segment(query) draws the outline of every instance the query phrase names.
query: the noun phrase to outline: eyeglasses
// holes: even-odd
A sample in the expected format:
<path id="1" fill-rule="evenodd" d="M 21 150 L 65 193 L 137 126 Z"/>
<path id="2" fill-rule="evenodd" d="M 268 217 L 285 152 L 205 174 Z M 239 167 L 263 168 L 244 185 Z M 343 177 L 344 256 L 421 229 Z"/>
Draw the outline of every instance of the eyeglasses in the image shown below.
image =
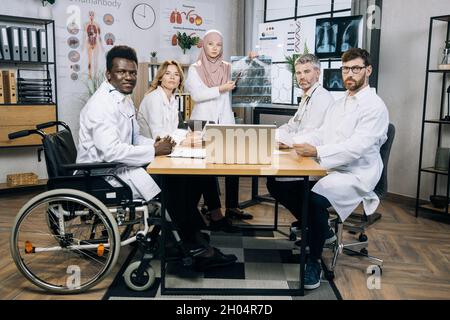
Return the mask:
<path id="1" fill-rule="evenodd" d="M 340 68 L 343 74 L 348 74 L 350 70 L 351 70 L 353 74 L 358 74 L 360 73 L 362 69 L 366 68 L 366 66 L 354 66 L 350 67 L 344 66 Z"/>

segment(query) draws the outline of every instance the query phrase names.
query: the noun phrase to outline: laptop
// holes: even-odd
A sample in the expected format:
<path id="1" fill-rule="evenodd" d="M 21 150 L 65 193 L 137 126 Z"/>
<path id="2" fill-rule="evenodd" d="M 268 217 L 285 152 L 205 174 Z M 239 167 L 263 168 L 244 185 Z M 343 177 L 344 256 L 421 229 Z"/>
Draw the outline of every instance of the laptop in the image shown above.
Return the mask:
<path id="1" fill-rule="evenodd" d="M 275 135 L 276 125 L 246 125 L 238 124 L 232 125 L 206 124 L 204 139 L 206 142 L 206 162 L 220 164 L 271 164 L 273 151 L 275 147 Z"/>

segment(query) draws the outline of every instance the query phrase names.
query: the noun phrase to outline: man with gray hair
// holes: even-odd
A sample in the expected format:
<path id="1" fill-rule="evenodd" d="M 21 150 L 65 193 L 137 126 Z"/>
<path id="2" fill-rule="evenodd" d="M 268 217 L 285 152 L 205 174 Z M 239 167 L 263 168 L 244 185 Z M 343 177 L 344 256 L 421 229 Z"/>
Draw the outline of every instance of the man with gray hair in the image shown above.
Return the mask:
<path id="1" fill-rule="evenodd" d="M 289 121 L 277 130 L 276 139 L 280 149 L 287 149 L 292 148 L 293 144 L 292 138 L 297 135 L 310 133 L 321 126 L 324 120 L 328 108 L 333 105 L 334 99 L 330 93 L 320 85 L 319 81 L 321 69 L 320 61 L 314 54 L 303 54 L 295 62 L 295 74 L 298 85 L 303 91 L 297 112 Z M 303 193 L 302 194 L 304 180 L 300 178 L 267 178 L 267 187 L 271 195 L 276 199 L 294 215 L 298 219 L 300 219 Z M 333 242 L 336 238 L 333 231 L 330 229 L 327 235 L 327 239 L 326 244 Z M 293 229 L 299 227 L 299 222 L 297 221 L 292 224 Z M 316 182 L 311 179 L 309 187 L 312 188 Z"/>
<path id="2" fill-rule="evenodd" d="M 302 89 L 303 94 L 299 103 L 299 107 L 294 117 L 290 119 L 288 123 L 278 128 L 286 134 L 280 133 L 277 138 L 280 148 L 287 148 L 292 146 L 288 138 L 298 134 L 307 133 L 321 126 L 324 120 L 325 114 L 328 109 L 334 102 L 334 100 L 330 93 L 320 85 L 319 81 L 321 70 L 320 60 L 314 54 L 303 54 L 295 62 L 295 74 L 298 85 Z"/>

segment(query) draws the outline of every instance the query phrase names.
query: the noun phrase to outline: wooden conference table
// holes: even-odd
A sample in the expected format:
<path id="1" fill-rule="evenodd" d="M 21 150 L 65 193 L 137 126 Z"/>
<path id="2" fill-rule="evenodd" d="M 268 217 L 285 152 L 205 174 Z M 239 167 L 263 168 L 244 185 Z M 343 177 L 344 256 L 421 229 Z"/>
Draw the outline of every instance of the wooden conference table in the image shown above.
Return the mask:
<path id="1" fill-rule="evenodd" d="M 147 168 L 148 173 L 154 175 L 160 175 L 164 185 L 164 176 L 169 175 L 187 175 L 234 176 L 267 177 L 301 177 L 305 180 L 304 199 L 308 199 L 309 191 L 307 187 L 310 176 L 324 176 L 327 174 L 325 169 L 321 167 L 314 159 L 300 157 L 296 155 L 295 151 L 291 150 L 287 152 L 276 151 L 272 159 L 272 164 L 268 165 L 215 164 L 208 164 L 205 159 L 177 158 L 173 158 L 164 156 L 155 158 Z M 161 294 L 200 294 L 213 295 L 217 294 L 244 295 L 289 295 L 293 296 L 304 295 L 304 276 L 306 237 L 306 224 L 302 222 L 301 239 L 300 264 L 300 270 L 299 279 L 300 285 L 298 289 L 272 289 L 228 288 L 230 289 L 204 288 L 166 288 L 165 283 L 165 273 L 166 263 L 164 249 L 161 259 Z M 303 204 L 301 221 L 306 223 L 308 204 L 305 200 Z M 166 197 L 164 187 L 162 187 L 162 212 L 165 212 L 166 205 L 165 201 Z M 163 242 L 165 239 L 166 230 L 163 227 Z M 165 216 L 163 213 L 162 218 L 164 223 Z"/>

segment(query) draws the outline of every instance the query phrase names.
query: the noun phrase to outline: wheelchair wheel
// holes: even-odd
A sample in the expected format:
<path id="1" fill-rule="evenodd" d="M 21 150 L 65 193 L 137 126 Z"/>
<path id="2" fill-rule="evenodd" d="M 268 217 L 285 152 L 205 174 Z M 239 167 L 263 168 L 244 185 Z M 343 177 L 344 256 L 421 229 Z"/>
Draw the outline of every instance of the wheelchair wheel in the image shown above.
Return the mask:
<path id="1" fill-rule="evenodd" d="M 128 266 L 123 274 L 124 280 L 128 288 L 135 291 L 144 291 L 150 288 L 155 282 L 156 276 L 154 271 L 151 265 L 148 266 L 141 278 L 139 278 L 137 272 L 139 267 L 141 263 L 140 261 L 135 261 Z"/>
<path id="2" fill-rule="evenodd" d="M 55 293 L 65 294 L 82 292 L 94 286 L 108 274 L 116 262 L 120 251 L 120 238 L 116 222 L 103 203 L 94 197 L 84 192 L 70 189 L 59 189 L 46 192 L 35 197 L 23 206 L 17 216 L 13 226 L 10 241 L 10 248 L 13 260 L 21 273 L 34 284 L 43 289 Z"/>

